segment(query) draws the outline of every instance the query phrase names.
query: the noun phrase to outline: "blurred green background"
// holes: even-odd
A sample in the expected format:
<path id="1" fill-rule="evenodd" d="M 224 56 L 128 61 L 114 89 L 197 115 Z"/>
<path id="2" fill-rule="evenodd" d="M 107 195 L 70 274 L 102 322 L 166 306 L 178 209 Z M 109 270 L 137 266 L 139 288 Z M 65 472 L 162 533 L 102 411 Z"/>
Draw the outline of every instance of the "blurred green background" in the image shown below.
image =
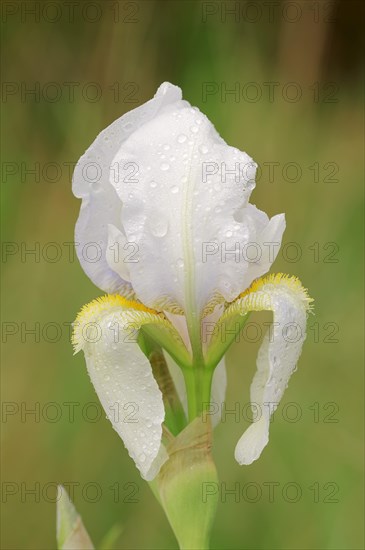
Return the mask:
<path id="1" fill-rule="evenodd" d="M 231 414 L 215 431 L 214 451 L 222 483 L 220 503 L 212 538 L 212 549 L 363 549 L 363 359 L 362 276 L 363 216 L 362 203 L 363 149 L 362 2 L 201 2 L 152 0 L 127 2 L 75 2 L 73 15 L 66 3 L 3 2 L 2 24 L 2 222 L 3 254 L 2 303 L 3 339 L 2 386 L 2 472 L 3 476 L 2 541 L 3 549 L 47 549 L 55 547 L 54 484 L 75 482 L 75 502 L 97 547 L 110 528 L 118 523 L 123 531 L 112 547 L 121 549 L 178 548 L 166 519 L 105 416 L 92 423 L 96 409 L 84 405 L 97 400 L 87 375 L 82 354 L 72 357 L 68 326 L 82 305 L 102 293 L 90 282 L 70 252 L 80 202 L 72 196 L 69 163 L 76 162 L 101 129 L 125 112 L 151 98 L 160 83 L 168 80 L 182 87 L 185 98 L 206 113 L 226 141 L 249 153 L 263 168 L 251 201 L 270 215 L 285 211 L 288 224 L 283 243 L 290 243 L 278 257 L 273 269 L 298 275 L 315 299 L 315 316 L 310 316 L 308 337 L 297 371 L 274 418 L 270 443 L 259 461 L 248 467 L 238 467 L 233 456 L 234 446 L 249 421 L 246 407 L 258 346 L 253 330 L 229 350 L 227 409 L 241 404 L 239 421 Z M 261 324 L 270 318 L 256 314 L 249 321 Z M 239 488 L 239 495 L 223 495 L 225 489 Z M 77 403 L 71 423 L 68 402 Z M 268 163 L 278 162 L 272 178 Z M 224 90 L 237 89 L 240 96 L 225 94 Z M 38 407 L 37 415 L 26 414 L 26 410 Z M 275 488 L 274 499 L 269 496 L 269 484 Z M 36 249 L 36 255 L 25 254 L 25 249 Z M 25 332 L 34 327 L 39 336 Z M 35 496 L 26 492 L 35 487 Z"/>

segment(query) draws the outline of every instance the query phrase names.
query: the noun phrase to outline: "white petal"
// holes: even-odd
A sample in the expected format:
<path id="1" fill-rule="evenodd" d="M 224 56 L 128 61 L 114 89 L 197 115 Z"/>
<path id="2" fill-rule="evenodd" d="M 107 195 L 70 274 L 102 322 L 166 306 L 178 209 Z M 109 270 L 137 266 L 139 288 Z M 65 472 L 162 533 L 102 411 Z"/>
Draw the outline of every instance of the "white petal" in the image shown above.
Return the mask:
<path id="1" fill-rule="evenodd" d="M 137 311 L 133 322 L 133 312 L 124 310 L 117 302 L 115 296 L 107 299 L 94 301 L 82 311 L 76 321 L 75 335 L 76 345 L 84 351 L 88 372 L 101 403 L 114 428 L 122 439 L 128 451 L 145 479 L 152 479 L 157 473 L 162 464 L 167 458 L 166 450 L 161 446 L 162 424 L 165 416 L 162 395 L 152 373 L 151 365 L 136 343 L 137 330 L 132 330 L 138 328 L 138 314 L 142 313 Z"/>
<path id="2" fill-rule="evenodd" d="M 227 145 L 219 136 L 210 122 L 203 114 L 183 101 L 177 101 L 161 109 L 157 116 L 131 134 L 123 143 L 113 161 L 119 167 L 117 175 L 112 173 L 111 182 L 123 203 L 123 226 L 128 240 L 138 243 L 140 263 L 129 266 L 132 285 L 140 300 L 151 307 L 186 314 L 189 323 L 201 315 L 208 303 L 220 296 L 231 301 L 258 275 L 266 271 L 271 264 L 265 255 L 260 265 L 252 266 L 252 262 L 244 259 L 242 248 L 248 243 L 281 236 L 284 220 L 274 220 L 271 225 L 265 214 L 259 220 L 247 205 L 254 183 L 253 178 L 257 166 L 247 154 Z M 136 167 L 132 183 L 128 183 L 123 176 L 132 165 Z M 235 249 L 237 254 L 229 253 Z"/>
<path id="3" fill-rule="evenodd" d="M 133 246 L 134 243 L 128 243 L 125 235 L 117 228 L 113 224 L 108 224 L 108 243 L 106 251 L 106 259 L 108 266 L 124 280 L 130 282 L 130 277 L 128 265 L 130 263 L 129 260 L 133 260 L 134 253 Z M 139 261 L 137 257 L 135 261 Z"/>
<path id="4" fill-rule="evenodd" d="M 188 329 L 186 319 L 187 318 L 183 315 L 176 314 L 165 311 L 164 313 L 169 320 L 175 328 L 179 334 L 187 349 L 191 353 L 191 343 L 189 337 Z"/>
<path id="5" fill-rule="evenodd" d="M 265 336 L 258 354 L 257 363 L 257 371 L 251 386 L 251 399 L 253 414 L 257 415 L 257 421 L 252 424 L 241 437 L 235 449 L 235 457 L 239 464 L 250 464 L 259 457 L 269 438 L 270 417 L 278 405 L 287 386 L 290 377 L 296 368 L 306 334 L 306 322 L 310 299 L 301 284 L 295 277 L 290 278 L 280 274 L 269 276 L 255 282 L 250 290 L 227 309 L 224 315 L 228 318 L 238 314 L 243 315 L 250 311 L 273 310 L 273 325 Z"/>
<path id="6" fill-rule="evenodd" d="M 257 209 L 254 205 L 248 204 L 246 208 L 241 211 L 242 223 L 246 223 L 251 236 L 249 241 L 241 245 L 241 260 L 247 260 L 248 265 L 242 289 L 245 290 L 256 278 L 260 277 L 269 271 L 278 254 L 281 244 L 283 234 L 286 226 L 284 214 L 275 215 L 270 220 L 264 212 Z"/>
<path id="7" fill-rule="evenodd" d="M 202 319 L 201 328 L 202 348 L 204 353 L 205 353 L 211 341 L 213 335 L 216 333 L 217 323 L 222 314 L 224 310 L 224 304 L 218 304 L 213 310 L 212 312 L 207 315 Z"/>
<path id="8" fill-rule="evenodd" d="M 249 465 L 260 457 L 262 451 L 269 441 L 269 427 L 268 425 L 269 421 L 264 414 L 263 416 L 254 423 L 250 425 L 238 442 L 235 449 L 235 458 L 240 465 Z"/>
<path id="9" fill-rule="evenodd" d="M 77 254 L 84 271 L 97 286 L 107 292 L 113 293 L 118 292 L 131 295 L 131 285 L 110 267 L 106 259 L 106 251 L 108 243 L 108 224 L 113 224 L 117 229 L 122 230 L 121 218 L 122 214 L 122 204 L 115 191 L 109 182 L 113 159 L 124 141 L 137 129 L 142 126 L 158 114 L 159 110 L 168 104 L 181 99 L 181 92 L 179 88 L 168 84 L 163 84 L 154 98 L 143 105 L 125 114 L 101 132 L 77 163 L 73 177 L 73 191 L 76 197 L 82 198 L 82 204 L 75 231 L 75 238 Z"/>
<path id="10" fill-rule="evenodd" d="M 218 364 L 214 372 L 212 384 L 211 398 L 211 402 L 213 405 L 212 409 L 213 413 L 211 416 L 214 428 L 221 421 L 222 409 L 223 405 L 225 401 L 227 382 L 227 376 L 225 362 L 224 357 Z"/>
<path id="11" fill-rule="evenodd" d="M 99 187 L 91 186 L 89 194 L 83 198 L 79 216 L 75 229 L 75 243 L 77 255 L 81 265 L 85 272 L 94 284 L 106 292 L 112 293 L 119 292 L 128 296 L 132 292 L 131 285 L 120 277 L 109 265 L 106 259 L 106 253 L 108 242 L 108 224 L 112 224 L 115 226 L 121 226 L 120 222 L 121 210 L 121 202 L 117 196 L 114 189 L 108 184 Z"/>

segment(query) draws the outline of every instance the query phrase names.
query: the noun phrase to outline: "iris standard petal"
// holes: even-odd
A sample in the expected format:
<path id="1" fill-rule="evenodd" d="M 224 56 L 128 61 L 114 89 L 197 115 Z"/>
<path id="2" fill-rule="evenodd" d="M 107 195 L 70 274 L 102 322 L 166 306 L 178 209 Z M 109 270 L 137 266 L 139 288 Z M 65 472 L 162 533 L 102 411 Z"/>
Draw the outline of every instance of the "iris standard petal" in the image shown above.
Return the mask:
<path id="1" fill-rule="evenodd" d="M 113 159 L 124 141 L 139 128 L 158 115 L 159 111 L 170 103 L 181 99 L 181 90 L 175 86 L 167 85 L 161 85 L 159 93 L 151 100 L 137 108 L 125 114 L 101 132 L 79 160 L 75 168 L 73 179 L 73 194 L 83 200 L 75 231 L 75 239 L 77 254 L 82 267 L 93 283 L 106 292 L 112 293 L 117 292 L 129 296 L 133 295 L 130 283 L 124 280 L 120 270 L 115 271 L 107 261 L 106 254 L 108 243 L 108 224 L 114 225 L 117 230 L 123 232 L 121 221 L 122 211 L 122 204 L 113 186 L 109 183 L 110 173 L 114 168 L 112 164 Z"/>
<path id="2" fill-rule="evenodd" d="M 185 101 L 178 100 L 161 109 L 157 116 L 132 133 L 123 143 L 112 164 L 119 168 L 111 174 L 111 182 L 123 203 L 122 222 L 127 239 L 138 246 L 138 262 L 129 266 L 131 282 L 140 300 L 149 306 L 179 314 L 185 313 L 190 333 L 192 321 L 199 319 L 221 301 L 234 299 L 260 274 L 266 272 L 272 263 L 266 254 L 255 264 L 244 255 L 244 248 L 251 242 L 262 244 L 273 239 L 281 241 L 281 235 L 285 224 L 282 216 L 270 221 L 266 214 L 256 215 L 259 211 L 247 204 L 254 185 L 256 165 L 247 154 L 227 145 L 220 137 L 209 120 L 198 109 L 190 107 Z M 130 166 L 135 166 L 134 179 L 128 182 L 124 176 Z"/>

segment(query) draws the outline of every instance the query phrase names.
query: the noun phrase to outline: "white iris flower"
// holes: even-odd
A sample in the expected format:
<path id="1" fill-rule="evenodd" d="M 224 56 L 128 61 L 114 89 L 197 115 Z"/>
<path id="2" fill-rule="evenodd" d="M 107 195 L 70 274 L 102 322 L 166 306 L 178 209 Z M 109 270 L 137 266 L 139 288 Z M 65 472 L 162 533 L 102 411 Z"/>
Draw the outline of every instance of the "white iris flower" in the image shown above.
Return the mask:
<path id="1" fill-rule="evenodd" d="M 119 118 L 99 135 L 77 164 L 73 180 L 73 192 L 82 202 L 75 238 L 82 267 L 93 282 L 107 294 L 84 307 L 75 321 L 74 342 L 76 351 L 83 350 L 91 380 L 106 412 L 144 478 L 152 480 L 167 457 L 163 436 L 163 426 L 166 421 L 166 389 L 158 380 L 143 342 L 147 338 L 163 350 L 178 395 L 190 421 L 209 408 L 209 402 L 223 402 L 226 382 L 224 355 L 251 311 L 269 310 L 273 312 L 273 327 L 265 336 L 257 358 L 257 372 L 251 385 L 251 401 L 261 408 L 260 419 L 250 426 L 237 443 L 235 457 L 240 464 L 249 464 L 258 458 L 268 441 L 270 417 L 281 398 L 300 355 L 306 331 L 306 320 L 311 300 L 297 278 L 280 274 L 261 277 L 268 272 L 279 249 L 285 225 L 283 213 L 270 218 L 249 202 L 257 166 L 247 154 L 227 145 L 204 114 L 184 100 L 180 88 L 164 82 L 150 101 Z M 97 252 L 90 258 L 91 249 Z M 265 408 L 264 403 L 275 403 Z"/>

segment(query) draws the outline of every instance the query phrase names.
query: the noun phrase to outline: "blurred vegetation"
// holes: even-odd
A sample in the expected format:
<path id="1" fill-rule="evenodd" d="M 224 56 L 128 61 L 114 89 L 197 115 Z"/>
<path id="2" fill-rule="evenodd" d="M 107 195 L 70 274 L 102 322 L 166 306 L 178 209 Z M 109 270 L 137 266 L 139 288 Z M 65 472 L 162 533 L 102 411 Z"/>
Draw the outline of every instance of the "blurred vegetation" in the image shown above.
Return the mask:
<path id="1" fill-rule="evenodd" d="M 30 249 L 52 242 L 60 244 L 63 255 L 54 263 L 16 252 L 3 263 L 2 321 L 17 323 L 20 330 L 3 344 L 2 399 L 23 410 L 39 404 L 43 416 L 21 418 L 20 413 L 2 419 L 2 482 L 16 483 L 17 492 L 3 504 L 2 549 L 47 549 L 55 547 L 55 505 L 50 501 L 55 492 L 50 484 L 75 482 L 75 503 L 96 545 L 116 523 L 122 531 L 115 548 L 177 548 L 163 514 L 147 486 L 140 479 L 119 438 L 103 416 L 98 422 L 87 422 L 80 411 L 86 403 L 97 401 L 81 355 L 73 357 L 66 323 L 72 322 L 81 305 L 100 294 L 68 252 L 80 204 L 71 193 L 70 174 L 66 163 L 76 162 L 101 129 L 125 112 L 151 98 L 160 83 L 168 80 L 182 87 L 185 98 L 208 115 L 226 141 L 248 152 L 263 168 L 252 202 L 270 215 L 285 211 L 288 224 L 283 241 L 299 243 L 303 256 L 292 263 L 280 253 L 273 269 L 298 275 L 315 299 L 316 309 L 298 369 L 282 403 L 296 402 L 302 417 L 296 422 L 285 421 L 281 406 L 271 429 L 271 440 L 260 461 L 249 467 L 240 467 L 234 462 L 233 447 L 249 421 L 244 407 L 239 424 L 231 415 L 216 429 L 215 452 L 220 478 L 230 490 L 239 482 L 240 498 L 230 495 L 220 504 L 213 536 L 214 549 L 363 549 L 363 328 L 362 307 L 363 193 L 362 28 L 363 2 L 293 2 L 301 9 L 298 21 L 289 22 L 296 17 L 282 1 L 270 22 L 267 3 L 258 3 L 262 16 L 244 11 L 246 2 L 153 1 L 101 2 L 102 15 L 97 22 L 85 21 L 80 8 L 89 2 L 76 3 L 74 22 L 70 22 L 61 1 L 61 19 L 51 24 L 52 13 L 36 22 L 31 15 L 8 15 L 2 29 L 2 82 L 15 83 L 14 94 L 2 97 L 2 239 Z M 228 407 L 247 403 L 259 343 L 251 335 L 228 351 Z M 240 90 L 251 81 L 263 91 L 259 101 L 220 95 L 223 85 L 231 89 L 238 83 Z M 22 95 L 22 89 L 34 87 L 36 82 L 52 96 L 48 82 L 61 86 L 61 97 L 56 101 Z M 26 168 L 57 162 L 63 171 L 54 183 L 52 165 L 38 178 L 23 173 Z M 288 82 L 299 83 L 303 98 L 294 102 L 283 99 L 282 90 Z M 298 182 L 291 182 L 282 168 L 291 161 L 299 164 L 302 174 Z M 99 85 L 103 95 L 93 103 L 80 92 L 91 82 Z M 37 483 L 50 490 L 39 500 L 23 492 Z M 282 489 L 290 481 L 299 484 L 302 494 L 297 503 L 287 501 L 296 494 Z M 23 331 L 37 323 L 45 332 L 38 342 Z M 57 412 L 46 404 L 59 403 L 63 414 L 57 422 L 46 421 Z M 270 101 L 264 82 L 278 82 L 274 101 Z M 217 92 L 205 98 L 202 92 L 205 82 L 215 83 Z M 77 402 L 74 422 L 69 421 L 67 402 Z M 69 100 L 66 82 L 76 82 L 74 102 Z M 89 482 L 99 483 L 102 497 L 92 504 L 95 492 Z M 267 482 L 277 483 L 274 502 L 270 502 Z M 280 163 L 271 182 L 267 162 Z M 34 2 L 3 2 L 20 10 Z M 239 15 L 231 16 L 223 10 L 239 4 Z M 269 318 L 257 314 L 249 320 L 262 323 Z M 133 91 L 137 103 L 129 103 L 125 97 Z M 257 485 L 262 489 L 262 497 L 254 501 Z M 115 97 L 116 81 L 120 87 L 119 99 Z M 127 497 L 138 487 L 133 502 Z M 92 419 L 95 410 L 83 410 Z"/>

